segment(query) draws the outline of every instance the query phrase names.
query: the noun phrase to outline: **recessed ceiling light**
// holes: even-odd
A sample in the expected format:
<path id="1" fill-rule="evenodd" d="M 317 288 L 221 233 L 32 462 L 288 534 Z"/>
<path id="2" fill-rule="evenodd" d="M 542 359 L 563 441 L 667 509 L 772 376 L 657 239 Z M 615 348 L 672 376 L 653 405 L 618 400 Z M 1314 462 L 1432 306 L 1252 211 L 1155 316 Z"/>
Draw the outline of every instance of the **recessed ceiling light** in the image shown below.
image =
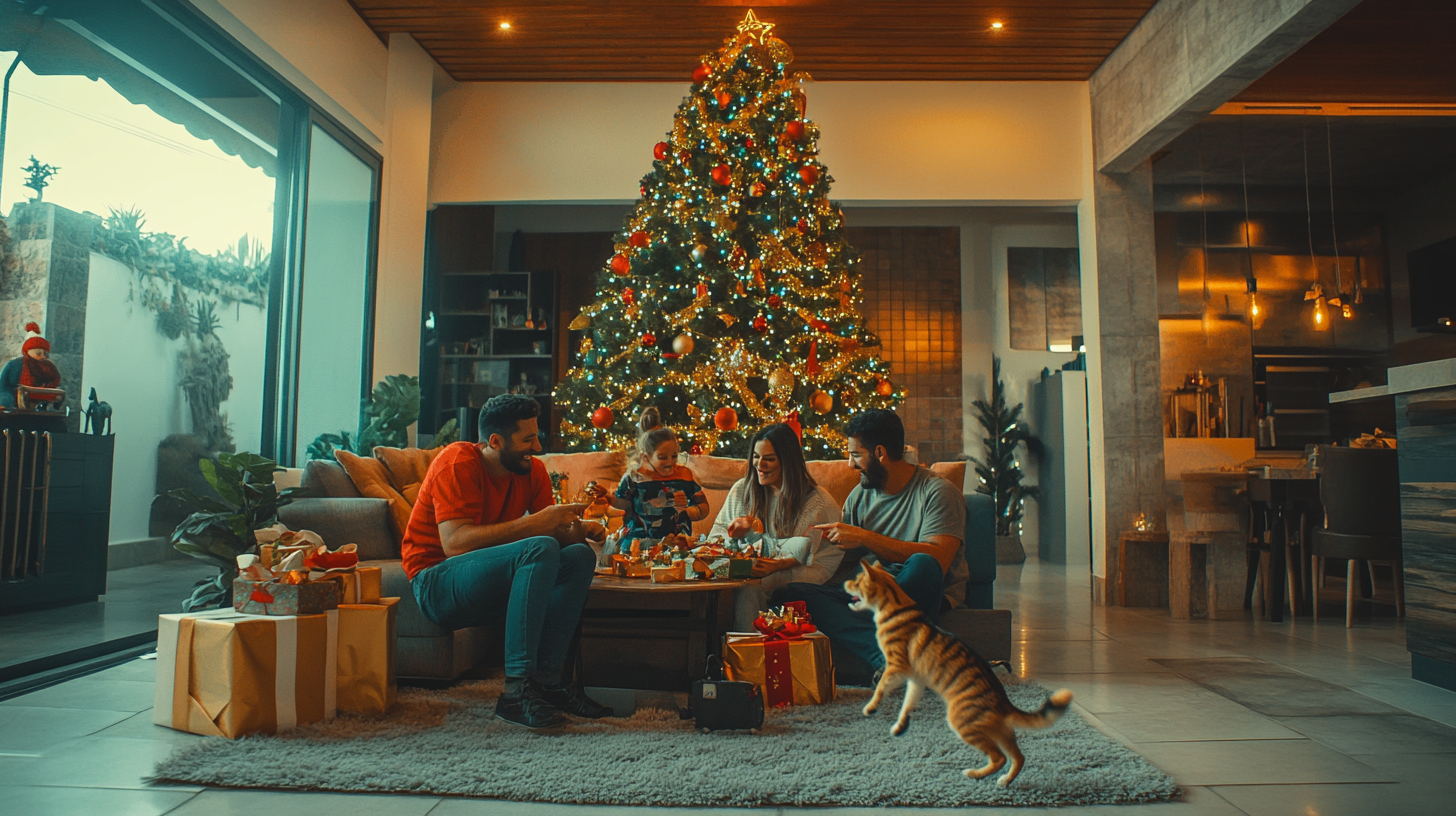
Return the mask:
<path id="1" fill-rule="evenodd" d="M 500 30 L 510 30 L 512 27 L 511 23 L 503 21 L 499 25 Z"/>
<path id="2" fill-rule="evenodd" d="M 998 21 L 993 21 L 990 25 L 991 29 L 998 31 L 1002 30 L 1004 26 L 1002 22 Z"/>

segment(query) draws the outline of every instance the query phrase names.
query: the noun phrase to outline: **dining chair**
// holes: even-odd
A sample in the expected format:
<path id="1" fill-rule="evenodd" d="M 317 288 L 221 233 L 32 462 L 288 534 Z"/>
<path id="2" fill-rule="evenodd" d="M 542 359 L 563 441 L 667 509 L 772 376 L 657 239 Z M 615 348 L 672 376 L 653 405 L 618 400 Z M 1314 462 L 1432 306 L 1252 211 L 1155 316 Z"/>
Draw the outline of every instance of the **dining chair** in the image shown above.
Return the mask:
<path id="1" fill-rule="evenodd" d="M 1319 488 L 1325 516 L 1324 524 L 1314 530 L 1311 539 L 1311 568 L 1315 577 L 1323 574 L 1326 558 L 1347 560 L 1346 627 L 1352 626 L 1359 561 L 1388 562 L 1392 567 L 1397 614 L 1401 619 L 1405 616 L 1400 507 L 1400 487 L 1397 451 L 1388 449 L 1368 449 L 1322 446 Z M 1314 613 L 1317 621 L 1319 605 L 1315 602 Z"/>

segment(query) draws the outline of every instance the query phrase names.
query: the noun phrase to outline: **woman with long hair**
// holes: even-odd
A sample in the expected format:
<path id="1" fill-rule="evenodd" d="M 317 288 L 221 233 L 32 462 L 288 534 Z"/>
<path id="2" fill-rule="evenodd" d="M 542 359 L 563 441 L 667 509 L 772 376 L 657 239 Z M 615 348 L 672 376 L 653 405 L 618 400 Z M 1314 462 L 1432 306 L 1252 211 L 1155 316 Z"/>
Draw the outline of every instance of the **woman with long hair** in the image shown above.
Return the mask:
<path id="1" fill-rule="evenodd" d="M 761 553 L 752 571 L 761 583 L 739 588 L 735 593 L 735 626 L 742 631 L 751 631 L 754 618 L 767 607 L 768 598 L 776 590 L 792 582 L 823 583 L 833 575 L 843 556 L 841 548 L 825 540 L 814 526 L 840 521 L 842 511 L 827 492 L 817 485 L 807 470 L 799 437 L 789 425 L 778 423 L 761 428 L 751 440 L 747 474 L 731 487 L 710 534 L 753 541 Z"/>

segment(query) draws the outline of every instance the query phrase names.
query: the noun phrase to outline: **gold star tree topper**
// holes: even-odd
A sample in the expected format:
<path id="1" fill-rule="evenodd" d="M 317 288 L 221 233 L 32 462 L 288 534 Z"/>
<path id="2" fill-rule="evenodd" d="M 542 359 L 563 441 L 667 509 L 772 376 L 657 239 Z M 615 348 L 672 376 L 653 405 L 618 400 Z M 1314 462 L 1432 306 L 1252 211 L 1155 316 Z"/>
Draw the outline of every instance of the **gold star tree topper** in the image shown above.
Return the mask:
<path id="1" fill-rule="evenodd" d="M 758 20 L 750 8 L 743 21 L 738 24 L 737 29 L 740 33 L 747 34 L 760 44 L 764 43 L 767 36 L 775 24 L 762 22 Z"/>

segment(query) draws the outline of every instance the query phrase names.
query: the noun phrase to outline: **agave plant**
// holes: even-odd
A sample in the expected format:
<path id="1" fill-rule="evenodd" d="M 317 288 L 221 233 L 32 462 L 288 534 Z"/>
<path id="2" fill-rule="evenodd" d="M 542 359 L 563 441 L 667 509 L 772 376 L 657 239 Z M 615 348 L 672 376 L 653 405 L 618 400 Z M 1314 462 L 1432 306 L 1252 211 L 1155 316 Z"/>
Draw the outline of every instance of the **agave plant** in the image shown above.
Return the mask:
<path id="1" fill-rule="evenodd" d="M 278 510 L 304 493 L 300 487 L 278 491 L 272 479 L 277 466 L 272 460 L 247 452 L 235 454 L 220 453 L 215 460 L 203 458 L 199 462 L 200 471 L 219 498 L 204 496 L 185 489 L 167 491 L 164 498 L 181 503 L 193 512 L 176 527 L 170 539 L 175 549 L 219 568 L 218 575 L 200 581 L 183 606 L 184 612 L 229 606 L 232 601 L 232 580 L 237 573 L 236 556 L 256 551 L 254 532 L 277 523 Z"/>

